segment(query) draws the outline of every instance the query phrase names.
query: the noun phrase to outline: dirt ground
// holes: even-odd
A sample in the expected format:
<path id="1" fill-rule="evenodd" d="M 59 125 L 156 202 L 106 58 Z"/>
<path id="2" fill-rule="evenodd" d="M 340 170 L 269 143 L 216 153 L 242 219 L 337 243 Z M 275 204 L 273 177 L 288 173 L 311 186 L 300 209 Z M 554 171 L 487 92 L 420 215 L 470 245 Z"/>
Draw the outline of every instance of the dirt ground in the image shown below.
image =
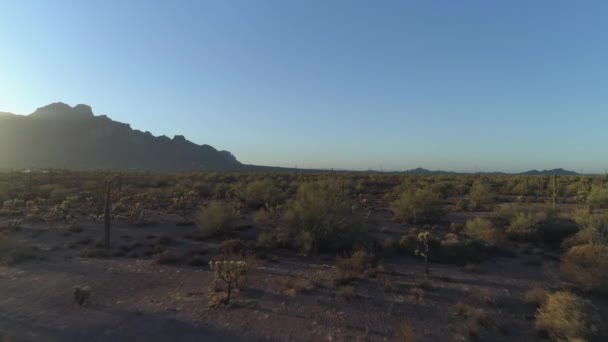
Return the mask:
<path id="1" fill-rule="evenodd" d="M 402 323 L 407 322 L 415 328 L 418 339 L 425 341 L 465 340 L 469 338 L 466 325 L 454 308 L 458 302 L 482 309 L 490 316 L 490 323 L 479 334 L 480 339 L 496 341 L 531 341 L 540 339 L 533 327 L 534 308 L 522 302 L 523 293 L 538 283 L 550 289 L 559 286 L 557 255 L 537 251 L 522 253 L 514 257 L 495 258 L 474 267 L 430 263 L 431 274 L 425 282 L 420 259 L 397 256 L 384 261 L 380 274 L 355 280 L 356 298 L 343 299 L 336 295 L 336 289 L 330 284 L 297 293 L 287 291 L 289 282 L 295 279 L 324 279 L 337 271 L 331 256 L 322 257 L 316 262 L 289 252 L 272 254 L 257 262 L 244 290 L 237 294 L 229 308 L 210 308 L 208 288 L 214 277 L 207 264 L 217 252 L 220 240 L 201 242 L 190 239 L 196 228 L 162 224 L 146 227 L 131 227 L 125 224 L 114 224 L 112 245 L 116 247 L 135 241 L 141 242 L 128 255 L 105 258 L 80 257 L 78 253 L 86 247 L 74 242 L 99 239 L 102 235 L 103 225 L 90 223 L 81 232 L 71 233 L 59 229 L 50 230 L 42 225 L 26 225 L 13 236 L 15 243 L 29 246 L 38 259 L 0 268 L 0 330 L 6 340 L 25 341 L 167 341 L 171 340 L 274 341 L 383 341 L 402 340 Z M 165 265 L 157 263 L 154 258 L 145 256 L 155 240 L 162 235 L 172 237 L 166 248 L 198 255 L 203 262 L 201 266 L 187 266 L 182 263 Z M 86 285 L 92 289 L 91 301 L 81 308 L 73 301 L 73 286 Z M 384 291 L 379 283 L 388 277 L 394 283 L 391 292 Z"/>

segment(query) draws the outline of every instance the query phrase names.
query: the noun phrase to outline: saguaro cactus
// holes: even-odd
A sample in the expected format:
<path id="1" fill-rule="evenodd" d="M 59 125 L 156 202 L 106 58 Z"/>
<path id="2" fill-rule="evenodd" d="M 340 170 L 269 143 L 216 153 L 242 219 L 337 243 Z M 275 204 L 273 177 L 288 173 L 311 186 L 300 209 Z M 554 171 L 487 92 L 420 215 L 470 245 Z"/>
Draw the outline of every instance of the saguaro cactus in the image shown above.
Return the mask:
<path id="1" fill-rule="evenodd" d="M 108 180 L 107 185 L 105 202 L 104 215 L 104 222 L 105 244 L 105 248 L 108 249 L 110 248 L 110 241 L 111 219 L 111 194 L 112 180 Z"/>

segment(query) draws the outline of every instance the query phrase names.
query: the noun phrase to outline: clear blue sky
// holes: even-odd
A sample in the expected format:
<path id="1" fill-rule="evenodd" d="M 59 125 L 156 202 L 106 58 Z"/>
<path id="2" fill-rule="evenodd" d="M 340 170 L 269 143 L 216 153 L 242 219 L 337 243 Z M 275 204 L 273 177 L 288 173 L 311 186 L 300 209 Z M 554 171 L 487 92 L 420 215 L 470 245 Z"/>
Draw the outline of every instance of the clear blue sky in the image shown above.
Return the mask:
<path id="1" fill-rule="evenodd" d="M 190 140 L 233 152 L 241 162 L 268 165 L 310 167 L 409 169 L 420 166 L 433 169 L 517 171 L 558 167 L 599 172 L 608 166 L 608 1 L 338 1 L 316 0 L 118 1 L 0 0 L 0 111 L 27 113 L 52 102 L 87 103 L 98 113 L 158 135 L 184 134 Z"/>

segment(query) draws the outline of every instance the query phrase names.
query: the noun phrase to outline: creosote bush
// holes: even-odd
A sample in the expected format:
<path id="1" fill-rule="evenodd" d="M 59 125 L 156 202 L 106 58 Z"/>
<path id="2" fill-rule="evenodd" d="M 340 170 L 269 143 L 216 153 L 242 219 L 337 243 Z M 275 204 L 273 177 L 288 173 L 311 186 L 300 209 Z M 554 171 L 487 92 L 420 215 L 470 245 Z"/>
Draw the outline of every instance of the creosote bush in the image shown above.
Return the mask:
<path id="1" fill-rule="evenodd" d="M 490 188 L 487 184 L 480 181 L 476 181 L 471 188 L 469 195 L 469 200 L 471 209 L 479 210 L 484 209 L 488 206 L 494 203 L 494 195 Z"/>
<path id="2" fill-rule="evenodd" d="M 546 332 L 553 341 L 587 341 L 597 336 L 599 323 L 596 310 L 589 301 L 583 299 L 575 294 L 564 291 L 561 291 L 548 295 L 546 300 L 537 312 L 535 325 L 538 330 Z"/>
<path id="3" fill-rule="evenodd" d="M 500 240 L 500 236 L 499 232 L 495 230 L 492 224 L 489 220 L 483 218 L 477 217 L 472 219 L 468 220 L 463 231 L 465 235 L 473 239 L 479 240 L 487 243 L 493 245 Z"/>
<path id="4" fill-rule="evenodd" d="M 309 254 L 316 255 L 320 249 L 325 249 L 339 251 L 351 249 L 354 244 L 360 242 L 365 242 L 366 230 L 361 215 L 355 210 L 350 200 L 343 194 L 341 186 L 336 182 L 328 180 L 304 183 L 299 186 L 295 199 L 289 205 L 285 217 L 285 221 L 292 230 L 302 252 Z"/>
<path id="5" fill-rule="evenodd" d="M 582 290 L 605 294 L 608 294 L 608 245 L 602 244 L 587 244 L 583 245 L 574 246 L 563 255 L 560 265 L 560 272 L 563 278 L 572 283 Z"/>
<path id="6" fill-rule="evenodd" d="M 202 209 L 198 218 L 198 225 L 203 236 L 207 237 L 230 232 L 233 230 L 237 217 L 232 208 L 227 204 L 223 202 L 211 202 L 207 207 Z"/>
<path id="7" fill-rule="evenodd" d="M 526 212 L 520 212 L 515 215 L 510 222 L 506 229 L 506 233 L 509 238 L 513 240 L 520 241 L 534 241 L 538 239 L 539 235 L 539 228 L 538 224 L 537 219 L 532 213 Z"/>
<path id="8" fill-rule="evenodd" d="M 266 205 L 273 206 L 284 202 L 284 195 L 280 188 L 276 185 L 274 180 L 269 179 L 262 180 L 255 180 L 247 185 L 245 191 L 245 200 L 248 205 L 254 208 L 259 208 Z"/>
<path id="9" fill-rule="evenodd" d="M 407 190 L 403 192 L 398 200 L 392 203 L 392 210 L 395 217 L 402 222 L 411 222 L 415 223 L 422 222 L 432 222 L 439 221 L 444 213 L 441 200 L 440 194 L 432 191 L 431 188 L 427 187 L 413 190 Z"/>

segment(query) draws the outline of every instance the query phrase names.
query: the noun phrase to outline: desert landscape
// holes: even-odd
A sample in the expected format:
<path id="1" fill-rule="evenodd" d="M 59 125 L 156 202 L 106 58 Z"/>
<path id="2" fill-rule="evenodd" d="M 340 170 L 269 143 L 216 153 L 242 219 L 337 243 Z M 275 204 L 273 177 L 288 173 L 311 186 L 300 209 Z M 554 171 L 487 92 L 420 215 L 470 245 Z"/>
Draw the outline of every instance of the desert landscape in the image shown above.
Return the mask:
<path id="1" fill-rule="evenodd" d="M 0 342 L 39 342 L 324 341 L 477 342 L 608 342 L 608 166 L 605 149 L 608 123 L 608 1 L 504 1 L 208 0 L 0 1 Z"/>
<path id="2" fill-rule="evenodd" d="M 214 173 L 74 172 L 63 170 L 32 170 L 1 173 L 0 184 L 1 214 L 0 330 L 3 341 L 251 340 L 410 341 L 478 340 L 497 341 L 575 340 L 603 340 L 608 332 L 602 322 L 607 313 L 608 269 L 607 265 L 608 187 L 606 176 L 490 175 L 405 175 L 385 173 Z"/>

